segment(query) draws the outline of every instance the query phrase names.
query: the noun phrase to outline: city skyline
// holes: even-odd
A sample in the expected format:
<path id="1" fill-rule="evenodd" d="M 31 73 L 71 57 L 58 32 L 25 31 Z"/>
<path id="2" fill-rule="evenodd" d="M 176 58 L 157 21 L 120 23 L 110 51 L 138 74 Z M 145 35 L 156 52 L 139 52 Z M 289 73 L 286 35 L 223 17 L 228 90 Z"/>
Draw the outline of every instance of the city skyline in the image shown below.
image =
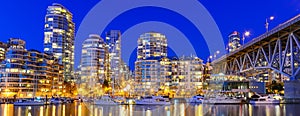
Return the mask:
<path id="1" fill-rule="evenodd" d="M 300 0 L 278 1 L 267 0 L 263 1 L 247 1 L 233 0 L 229 1 L 211 0 L 129 0 L 107 0 L 69 1 L 57 0 L 31 1 L 20 1 L 14 0 L 1 2 L 5 4 L 0 9 L 2 16 L 0 23 L 0 115 L 106 115 L 162 115 L 182 115 L 191 116 L 214 115 L 296 115 L 300 112 L 296 110 L 300 105 Z"/>
<path id="2" fill-rule="evenodd" d="M 294 16 L 295 14 L 299 13 L 299 9 L 297 9 L 299 5 L 295 0 L 290 1 L 292 2 L 277 2 L 263 1 L 266 2 L 270 2 L 268 6 L 264 7 L 264 3 L 259 4 L 251 3 L 247 3 L 232 1 L 226 1 L 229 5 L 234 6 L 239 6 L 238 9 L 229 7 L 224 10 L 225 13 L 220 14 L 220 10 L 225 8 L 222 6 L 216 5 L 211 1 L 200 1 L 211 13 L 216 22 L 219 26 L 221 32 L 226 44 L 228 34 L 233 31 L 236 30 L 242 33 L 243 31 L 250 30 L 252 35 L 244 41 L 246 42 L 255 37 L 265 32 L 264 23 L 265 17 L 271 16 L 275 16 L 275 20 L 270 23 L 270 29 L 287 19 Z M 24 8 L 29 12 L 35 9 L 36 13 L 35 12 L 34 16 L 29 15 L 33 21 L 26 21 L 30 24 L 34 24 L 27 30 L 21 31 L 15 27 L 17 23 L 20 26 L 17 22 L 15 24 L 11 23 L 6 23 L 11 25 L 7 29 L 3 30 L 3 34 L 0 35 L 1 39 L 0 41 L 4 42 L 13 37 L 21 38 L 25 40 L 28 44 L 28 48 L 32 49 L 36 49 L 42 52 L 43 44 L 42 46 L 43 40 L 43 30 L 41 24 L 43 24 L 43 17 L 46 13 L 46 8 L 54 2 L 52 1 L 47 1 L 43 2 L 38 2 L 40 5 L 36 8 L 30 8 L 22 6 L 17 5 L 16 7 Z M 83 3 L 79 2 L 72 3 L 61 1 L 54 1 L 62 4 L 74 14 L 74 22 L 79 25 L 82 18 L 85 14 L 90 8 L 98 2 L 96 1 L 91 1 L 82 6 L 80 6 L 81 10 L 77 9 L 78 5 Z M 206 49 L 204 49 L 200 56 L 198 55 L 201 59 L 206 59 L 209 55 Z M 122 30 L 127 30 L 122 27 L 118 29 L 116 25 L 108 26 L 114 29 Z M 254 11 L 258 11 L 262 13 L 257 14 L 255 20 L 249 17 L 254 16 Z M 15 1 L 9 1 L 6 6 L 9 6 L 17 2 Z M 254 7 L 258 8 L 251 11 L 247 10 L 247 7 Z M 16 19 L 2 19 L 6 22 L 11 22 Z M 14 10 L 20 12 L 20 13 L 14 13 L 18 16 L 22 16 L 24 14 L 20 14 L 22 11 L 18 10 Z M 75 63 L 78 67 L 79 60 L 77 58 Z M 100 34 L 102 38 L 106 31 Z M 275 7 L 283 11 L 274 10 Z M 140 12 L 148 12 L 146 9 Z M 230 20 L 224 20 L 224 16 L 225 17 Z M 134 21 L 130 23 L 130 24 L 134 24 Z M 221 14 L 228 14 L 225 16 Z M 236 21 L 239 19 L 244 19 L 242 20 Z M 74 29 L 77 30 L 78 26 Z M 188 38 L 191 39 L 193 42 L 193 38 Z M 222 0 L 217 2 L 223 2 Z M 242 3 L 244 5 L 238 5 Z M 238 12 L 235 13 L 235 11 L 240 11 Z M 23 26 L 20 27 L 21 30 Z M 129 53 L 125 55 L 130 55 Z M 228 12 L 232 12 L 232 14 Z M 233 15 L 238 14 L 240 15 Z M 23 24 L 24 25 L 28 24 Z"/>

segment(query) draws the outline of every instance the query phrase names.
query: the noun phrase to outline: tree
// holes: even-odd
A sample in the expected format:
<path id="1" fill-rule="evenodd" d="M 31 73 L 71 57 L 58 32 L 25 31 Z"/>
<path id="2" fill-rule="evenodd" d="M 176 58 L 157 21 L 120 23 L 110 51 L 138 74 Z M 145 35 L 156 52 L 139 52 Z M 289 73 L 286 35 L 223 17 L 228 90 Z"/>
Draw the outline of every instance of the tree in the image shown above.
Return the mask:
<path id="1" fill-rule="evenodd" d="M 269 93 L 278 94 L 279 92 L 284 90 L 284 84 L 283 83 L 279 83 L 275 81 L 274 82 L 273 80 L 271 85 L 269 85 L 269 92 L 268 90 Z"/>

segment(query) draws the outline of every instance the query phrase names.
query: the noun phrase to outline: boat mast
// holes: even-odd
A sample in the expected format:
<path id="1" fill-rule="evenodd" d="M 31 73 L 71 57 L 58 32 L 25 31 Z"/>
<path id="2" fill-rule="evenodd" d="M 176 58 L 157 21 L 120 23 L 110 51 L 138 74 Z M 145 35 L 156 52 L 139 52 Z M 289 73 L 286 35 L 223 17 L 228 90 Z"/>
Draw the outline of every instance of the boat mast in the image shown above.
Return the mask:
<path id="1" fill-rule="evenodd" d="M 36 95 L 37 83 L 37 77 L 36 76 L 37 72 L 35 72 L 34 75 L 35 82 L 34 87 L 33 98 L 33 100 Z"/>

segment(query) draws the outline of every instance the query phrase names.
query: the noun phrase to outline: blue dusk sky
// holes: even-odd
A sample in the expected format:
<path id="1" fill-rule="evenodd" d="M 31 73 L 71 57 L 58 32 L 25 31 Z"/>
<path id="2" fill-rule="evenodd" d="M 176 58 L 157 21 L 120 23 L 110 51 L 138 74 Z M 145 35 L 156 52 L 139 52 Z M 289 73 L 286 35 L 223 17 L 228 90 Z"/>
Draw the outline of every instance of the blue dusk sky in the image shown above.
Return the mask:
<path id="1" fill-rule="evenodd" d="M 275 16 L 274 20 L 270 22 L 270 28 L 272 28 L 295 16 L 300 13 L 300 0 L 220 0 L 198 0 L 208 11 L 216 23 L 222 35 L 225 45 L 227 42 L 227 36 L 233 31 L 238 31 L 242 33 L 249 30 L 251 33 L 250 37 L 245 40 L 246 42 L 264 33 L 266 28 L 264 26 L 266 17 Z M 76 33 L 81 23 L 87 14 L 95 5 L 102 1 L 96 0 L 7 0 L 1 1 L 0 14 L 1 12 L 0 26 L 0 41 L 5 42 L 10 38 L 20 38 L 26 41 L 27 49 L 36 49 L 43 52 L 43 40 L 44 36 L 43 32 L 44 22 L 44 15 L 45 17 L 47 7 L 53 3 L 59 3 L 63 5 L 73 13 L 73 20 L 76 26 Z M 195 54 L 199 57 L 206 61 L 207 58 L 210 54 L 207 46 L 201 34 L 187 21 L 179 15 L 168 10 L 155 7 L 141 7 L 134 10 L 128 11 L 121 14 L 117 17 L 105 28 L 103 32 L 90 32 L 99 34 L 104 38 L 105 31 L 113 29 L 121 30 L 121 32 L 128 31 L 127 36 L 125 37 L 133 37 L 135 38 L 123 38 L 122 43 L 125 44 L 129 41 L 135 43 L 139 35 L 135 33 L 131 33 L 127 30 L 134 25 L 149 21 L 163 22 L 173 26 L 180 30 L 188 39 L 195 49 Z M 135 51 L 130 51 L 122 54 L 122 57 L 126 57 L 125 62 L 130 63 L 131 69 L 136 56 Z M 79 65 L 80 52 L 76 52 L 75 64 Z M 171 51 L 177 48 L 170 48 L 169 56 L 174 56 L 179 55 Z M 111 9 L 115 8 L 123 4 L 113 3 Z M 189 54 L 189 51 L 180 51 L 180 49 L 176 51 Z M 84 37 L 80 37 L 79 40 L 83 40 L 88 36 Z M 75 47 L 82 45 L 77 42 Z M 101 22 L 101 18 L 94 20 Z M 169 42 L 173 39 L 168 38 Z M 106 12 L 110 12 L 109 8 Z"/>

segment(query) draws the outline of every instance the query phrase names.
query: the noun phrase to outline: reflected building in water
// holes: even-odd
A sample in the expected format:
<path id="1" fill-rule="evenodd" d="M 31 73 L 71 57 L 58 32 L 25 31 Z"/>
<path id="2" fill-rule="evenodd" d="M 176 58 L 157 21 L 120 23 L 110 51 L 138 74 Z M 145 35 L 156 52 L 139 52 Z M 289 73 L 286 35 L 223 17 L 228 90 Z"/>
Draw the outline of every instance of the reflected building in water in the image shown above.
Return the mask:
<path id="1" fill-rule="evenodd" d="M 168 106 L 151 106 L 133 105 L 111 106 L 104 106 L 88 105 L 81 103 L 75 103 L 73 104 L 54 105 L 42 106 L 25 106 L 27 107 L 15 106 L 15 107 L 11 104 L 1 104 L 0 111 L 0 116 L 25 116 L 23 115 L 30 116 L 28 115 L 37 116 L 35 115 L 42 116 L 86 116 L 90 115 L 95 116 L 121 116 L 119 115 L 126 116 L 212 116 L 210 115 L 217 116 L 221 115 L 232 116 L 283 116 L 287 115 L 288 116 L 297 116 L 300 112 L 300 111 L 296 109 L 300 106 L 296 104 L 272 105 L 262 105 L 256 106 L 244 104 L 245 105 L 215 105 L 201 104 L 197 105 L 185 104 L 182 103 Z"/>

